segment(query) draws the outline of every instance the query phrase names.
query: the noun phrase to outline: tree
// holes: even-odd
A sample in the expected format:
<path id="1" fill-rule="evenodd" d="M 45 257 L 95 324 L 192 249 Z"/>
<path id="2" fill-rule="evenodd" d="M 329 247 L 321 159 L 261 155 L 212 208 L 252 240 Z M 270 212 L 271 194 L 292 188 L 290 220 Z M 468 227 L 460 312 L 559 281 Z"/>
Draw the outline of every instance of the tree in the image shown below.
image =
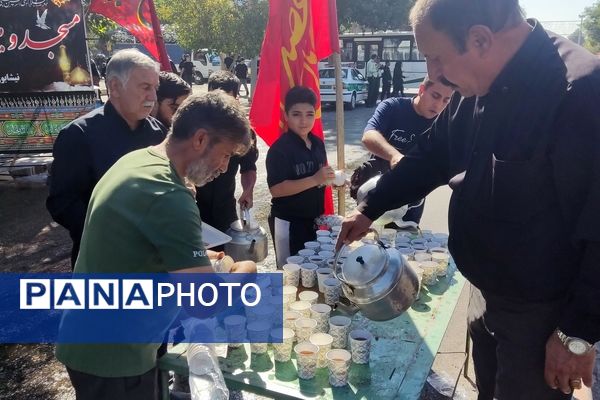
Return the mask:
<path id="1" fill-rule="evenodd" d="M 583 14 L 583 27 L 585 34 L 586 39 L 585 42 L 586 47 L 591 51 L 595 53 L 600 52 L 600 1 L 598 1 L 593 5 L 586 8 Z"/>
<path id="2" fill-rule="evenodd" d="M 411 8 L 416 0 L 337 0 L 338 14 L 338 19 L 342 29 L 347 28 L 355 24 L 359 25 L 364 31 L 393 30 L 404 30 L 409 29 L 408 20 L 408 15 Z"/>
<path id="3" fill-rule="evenodd" d="M 162 22 L 167 21 L 171 23 L 181 45 L 186 48 L 193 49 L 203 48 L 216 49 L 222 52 L 240 54 L 250 57 L 258 55 L 264 34 L 268 15 L 268 0 L 198 0 L 180 1 L 158 0 L 157 5 L 157 12 Z"/>

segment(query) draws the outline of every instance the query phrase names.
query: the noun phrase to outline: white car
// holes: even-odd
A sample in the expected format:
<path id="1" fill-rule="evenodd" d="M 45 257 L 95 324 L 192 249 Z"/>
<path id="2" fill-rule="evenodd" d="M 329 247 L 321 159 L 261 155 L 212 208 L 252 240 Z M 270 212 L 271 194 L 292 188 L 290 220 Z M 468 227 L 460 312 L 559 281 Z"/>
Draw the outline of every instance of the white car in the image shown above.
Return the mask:
<path id="1" fill-rule="evenodd" d="M 368 82 L 361 73 L 357 69 L 349 67 L 342 67 L 343 97 L 345 105 L 350 109 L 355 109 L 357 102 L 364 101 L 367 99 L 368 91 Z M 336 103 L 335 77 L 335 70 L 333 67 L 319 68 L 320 93 L 321 103 Z"/>

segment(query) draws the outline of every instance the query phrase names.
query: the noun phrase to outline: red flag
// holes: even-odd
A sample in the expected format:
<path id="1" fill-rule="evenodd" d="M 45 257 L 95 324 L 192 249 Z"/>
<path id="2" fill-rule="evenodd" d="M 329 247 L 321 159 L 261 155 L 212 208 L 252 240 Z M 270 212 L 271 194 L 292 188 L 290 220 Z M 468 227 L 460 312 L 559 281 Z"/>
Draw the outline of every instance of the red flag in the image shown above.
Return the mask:
<path id="1" fill-rule="evenodd" d="M 334 52 L 339 52 L 339 43 L 337 27 L 336 5 L 335 0 L 270 0 L 269 19 L 260 56 L 260 72 L 250 112 L 250 119 L 257 134 L 270 146 L 286 129 L 284 113 L 284 98 L 289 89 L 296 86 L 305 86 L 311 88 L 317 96 L 316 120 L 312 132 L 324 140 L 321 118 L 321 107 L 319 91 L 318 60 L 325 58 Z M 330 187 L 326 190 L 325 214 L 333 213 L 333 204 Z"/>
<path id="2" fill-rule="evenodd" d="M 152 0 L 92 0 L 90 6 L 89 11 L 102 15 L 112 20 L 121 26 L 141 42 L 141 43 L 155 59 L 160 61 L 163 70 L 171 70 L 159 26 L 156 33 L 153 29 L 153 25 L 159 25 L 154 9 Z"/>

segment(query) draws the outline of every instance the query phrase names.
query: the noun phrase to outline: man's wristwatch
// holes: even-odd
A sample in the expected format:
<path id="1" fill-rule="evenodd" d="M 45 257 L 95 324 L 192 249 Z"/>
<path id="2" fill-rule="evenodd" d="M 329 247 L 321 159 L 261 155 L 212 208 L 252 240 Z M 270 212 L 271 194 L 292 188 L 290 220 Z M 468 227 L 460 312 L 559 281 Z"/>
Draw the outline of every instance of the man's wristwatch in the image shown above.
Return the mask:
<path id="1" fill-rule="evenodd" d="M 574 337 L 570 337 L 566 335 L 557 328 L 556 333 L 559 339 L 563 344 L 572 354 L 580 356 L 585 354 L 589 352 L 594 346 L 582 339 Z"/>

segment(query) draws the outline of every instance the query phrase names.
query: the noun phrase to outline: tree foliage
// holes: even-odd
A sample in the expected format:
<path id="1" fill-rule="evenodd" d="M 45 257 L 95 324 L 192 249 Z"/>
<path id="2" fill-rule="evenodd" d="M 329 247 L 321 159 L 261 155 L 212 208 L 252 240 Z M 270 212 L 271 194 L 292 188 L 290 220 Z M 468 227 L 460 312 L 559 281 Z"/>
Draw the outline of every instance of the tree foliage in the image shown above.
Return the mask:
<path id="1" fill-rule="evenodd" d="M 259 54 L 268 16 L 268 0 L 189 0 L 185 1 L 159 0 L 157 4 L 157 12 L 162 22 L 169 22 L 172 26 L 177 35 L 179 44 L 183 47 L 191 49 L 200 48 L 216 49 L 221 52 L 240 54 L 251 57 Z"/>
<path id="2" fill-rule="evenodd" d="M 592 51 L 596 53 L 600 52 L 600 1 L 598 1 L 593 5 L 586 8 L 583 14 L 583 28 L 585 33 L 586 41 L 586 47 Z"/>
<path id="3" fill-rule="evenodd" d="M 337 0 L 338 18 L 342 30 L 356 24 L 364 31 L 393 30 L 404 30 L 409 29 L 408 20 L 408 15 L 411 8 L 416 0 Z"/>

